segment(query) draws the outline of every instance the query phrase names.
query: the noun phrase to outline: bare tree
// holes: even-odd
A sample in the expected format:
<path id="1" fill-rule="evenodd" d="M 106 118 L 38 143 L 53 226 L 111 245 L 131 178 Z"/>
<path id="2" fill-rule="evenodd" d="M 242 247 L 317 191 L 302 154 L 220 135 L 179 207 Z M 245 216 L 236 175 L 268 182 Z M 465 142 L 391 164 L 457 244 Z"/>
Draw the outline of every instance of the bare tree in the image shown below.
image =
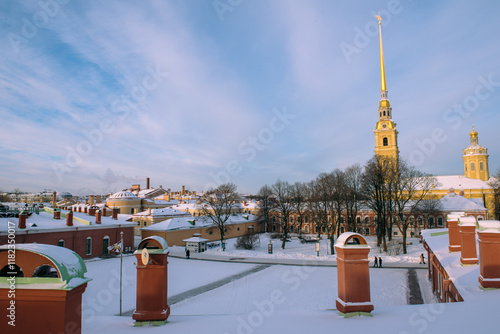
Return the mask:
<path id="1" fill-rule="evenodd" d="M 17 202 L 19 202 L 19 198 L 22 193 L 23 193 L 19 188 L 15 188 L 12 192 L 14 201 Z"/>
<path id="2" fill-rule="evenodd" d="M 275 202 L 273 197 L 273 193 L 272 188 L 267 185 L 263 185 L 265 186 L 261 187 L 256 197 L 259 202 L 258 207 L 257 215 L 261 221 L 263 221 L 265 225 L 265 231 L 269 233 L 269 223 L 271 219 L 271 212 L 274 206 L 275 206 Z"/>
<path id="3" fill-rule="evenodd" d="M 343 174 L 344 176 L 344 180 L 343 184 L 344 188 L 341 193 L 342 194 L 347 217 L 347 231 L 357 232 L 356 223 L 356 219 L 358 212 L 358 205 L 361 195 L 360 187 L 361 189 L 362 169 L 358 163 L 347 168 Z"/>
<path id="4" fill-rule="evenodd" d="M 422 215 L 424 218 L 424 222 L 423 220 L 424 225 L 424 229 L 430 227 L 429 220 L 430 217 L 441 213 L 442 211 L 442 205 L 440 200 L 433 198 L 429 198 L 431 199 L 426 199 L 421 201 L 418 205 L 415 210 L 415 214 L 418 215 Z"/>
<path id="5" fill-rule="evenodd" d="M 276 202 L 276 210 L 278 213 L 278 219 L 280 224 L 282 235 L 282 249 L 285 249 L 286 243 L 288 236 L 289 229 L 290 215 L 293 210 L 292 199 L 292 190 L 290 184 L 286 181 L 277 180 L 275 184 L 272 186 L 273 194 L 275 198 Z"/>
<path id="6" fill-rule="evenodd" d="M 298 217 L 299 225 L 299 238 L 302 233 L 302 223 L 304 220 L 304 215 L 306 210 L 307 194 L 307 188 L 306 184 L 299 182 L 294 183 L 296 184 L 291 185 L 291 202 L 293 211 L 297 213 Z"/>
<path id="7" fill-rule="evenodd" d="M 395 175 L 391 178 L 394 182 L 394 195 L 393 200 L 397 218 L 397 225 L 403 237 L 403 254 L 407 253 L 406 243 L 408 227 L 411 221 L 410 218 L 414 213 L 422 201 L 429 196 L 433 188 L 438 182 L 436 178 L 417 170 L 412 166 L 408 164 L 405 160 L 399 159 L 397 167 L 394 171 Z"/>
<path id="8" fill-rule="evenodd" d="M 10 196 L 5 192 L 4 193 L 1 189 L 0 192 L 0 203 L 3 202 L 10 202 L 11 200 Z"/>
<path id="9" fill-rule="evenodd" d="M 325 227 L 330 244 L 330 253 L 335 255 L 334 244 L 334 240 L 337 224 L 335 217 L 335 209 L 334 198 L 336 190 L 334 181 L 335 176 L 333 172 L 331 173 L 321 173 L 310 185 L 311 189 L 310 210 L 316 225 L 319 228 Z"/>
<path id="10" fill-rule="evenodd" d="M 237 188 L 235 184 L 231 183 L 226 183 L 218 186 L 217 188 L 208 190 L 205 197 L 202 201 L 200 209 L 203 216 L 218 228 L 223 251 L 225 251 L 225 240 L 226 224 L 229 218 L 238 205 L 239 205 L 240 197 L 236 191 Z"/>
<path id="11" fill-rule="evenodd" d="M 344 213 L 345 203 L 343 193 L 346 187 L 345 182 L 345 173 L 341 170 L 337 168 L 330 173 L 328 180 L 331 191 L 331 196 L 332 200 L 330 209 L 330 217 L 332 221 L 331 224 L 334 224 L 336 231 L 337 237 L 339 237 L 342 225 L 346 228 L 343 213 Z"/>
<path id="12" fill-rule="evenodd" d="M 388 206 L 391 206 L 389 180 L 391 162 L 388 158 L 376 155 L 366 163 L 364 172 L 362 176 L 362 192 L 366 202 L 367 206 L 375 212 L 377 217 L 376 236 L 377 234 L 377 246 L 383 245 L 383 250 L 387 251 L 386 235 L 388 222 L 388 218 L 392 209 Z"/>

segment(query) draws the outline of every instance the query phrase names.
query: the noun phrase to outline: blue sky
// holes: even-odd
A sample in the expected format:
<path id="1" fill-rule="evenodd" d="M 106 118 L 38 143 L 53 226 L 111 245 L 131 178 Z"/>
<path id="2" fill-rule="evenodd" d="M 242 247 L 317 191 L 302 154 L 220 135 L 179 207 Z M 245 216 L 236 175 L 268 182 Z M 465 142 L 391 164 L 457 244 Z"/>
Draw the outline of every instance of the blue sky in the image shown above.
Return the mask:
<path id="1" fill-rule="evenodd" d="M 382 13 L 384 52 L 389 98 L 398 130 L 400 154 L 425 172 L 440 175 L 463 174 L 461 150 L 468 145 L 472 122 L 478 131 L 480 144 L 488 146 L 491 172 L 500 168 L 500 152 L 498 131 L 500 98 L 500 4 L 496 1 L 330 1 L 324 0 L 268 1 L 261 0 L 179 1 L 91 1 L 45 0 L 39 1 L 1 1 L 0 6 L 0 190 L 38 191 L 47 188 L 79 194 L 115 192 L 150 177 L 152 185 L 177 190 L 183 185 L 198 192 L 225 180 L 236 183 L 240 192 L 254 192 L 279 178 L 292 182 L 312 180 L 320 173 L 358 163 L 363 164 L 373 155 L 375 126 L 380 95 L 378 37 L 373 33 L 376 26 L 375 11 Z"/>

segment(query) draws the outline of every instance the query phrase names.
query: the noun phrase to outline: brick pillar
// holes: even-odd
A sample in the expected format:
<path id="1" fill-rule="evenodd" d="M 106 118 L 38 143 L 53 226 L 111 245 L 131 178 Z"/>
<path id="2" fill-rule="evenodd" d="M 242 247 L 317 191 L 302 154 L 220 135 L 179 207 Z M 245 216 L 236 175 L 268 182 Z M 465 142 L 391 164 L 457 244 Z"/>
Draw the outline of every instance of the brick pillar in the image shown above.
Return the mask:
<path id="1" fill-rule="evenodd" d="M 449 247 L 448 247 L 450 252 L 456 252 L 460 251 L 461 248 L 460 235 L 458 224 L 458 219 L 461 217 L 457 215 L 453 215 L 449 214 L 447 218 L 448 231 L 449 241 Z"/>
<path id="2" fill-rule="evenodd" d="M 478 278 L 479 282 L 483 288 L 500 288 L 500 221 L 479 221 L 478 240 L 479 254 L 480 274 Z"/>
<path id="3" fill-rule="evenodd" d="M 26 227 L 26 220 L 28 216 L 27 212 L 24 209 L 19 215 L 19 219 L 18 228 L 21 229 L 25 229 Z"/>
<path id="4" fill-rule="evenodd" d="M 61 217 L 61 213 L 60 209 L 56 208 L 58 209 L 54 209 L 53 218 L 54 219 L 59 220 Z"/>
<path id="5" fill-rule="evenodd" d="M 476 247 L 476 222 L 475 217 L 461 217 L 458 221 L 459 228 L 460 232 L 461 250 L 461 256 L 460 260 L 463 265 L 477 264 L 478 262 Z"/>
<path id="6" fill-rule="evenodd" d="M 97 211 L 95 207 L 91 206 L 90 205 L 88 212 L 89 216 L 95 216 L 96 212 Z"/>
<path id="7" fill-rule="evenodd" d="M 112 211 L 112 219 L 118 220 L 116 219 L 118 219 L 118 215 L 119 209 L 117 208 L 113 208 Z"/>
<path id="8" fill-rule="evenodd" d="M 71 211 L 69 211 L 66 216 L 66 226 L 73 226 L 73 212 Z"/>
<path id="9" fill-rule="evenodd" d="M 107 215 L 107 209 L 105 206 L 102 211 L 102 214 L 105 218 Z"/>
<path id="10" fill-rule="evenodd" d="M 99 210 L 97 210 L 95 214 L 96 220 L 96 224 L 101 224 L 101 211 Z"/>
<path id="11" fill-rule="evenodd" d="M 371 302 L 370 291 L 369 265 L 368 254 L 370 250 L 365 239 L 359 234 L 350 232 L 346 232 L 339 237 L 335 245 L 335 249 L 337 253 L 337 267 L 338 297 L 336 300 L 336 306 L 339 311 L 343 313 L 362 312 L 370 312 L 375 308 Z"/>

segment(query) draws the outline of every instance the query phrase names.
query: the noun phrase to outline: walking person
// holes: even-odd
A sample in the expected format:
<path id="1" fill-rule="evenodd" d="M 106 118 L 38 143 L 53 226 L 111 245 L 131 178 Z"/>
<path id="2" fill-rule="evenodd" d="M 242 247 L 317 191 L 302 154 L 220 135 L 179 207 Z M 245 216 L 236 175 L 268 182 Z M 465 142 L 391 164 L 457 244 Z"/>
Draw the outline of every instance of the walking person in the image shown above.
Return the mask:
<path id="1" fill-rule="evenodd" d="M 378 260 L 379 264 L 379 268 L 382 268 L 382 259 L 383 258 L 379 257 L 379 262 Z"/>
<path id="2" fill-rule="evenodd" d="M 423 252 L 420 257 L 420 264 L 425 264 L 425 260 Z"/>
<path id="3" fill-rule="evenodd" d="M 378 267 L 378 259 L 379 258 L 375 257 L 374 262 L 374 266 L 375 268 Z"/>
<path id="4" fill-rule="evenodd" d="M 190 250 L 186 248 L 186 259 L 189 259 L 190 257 Z"/>

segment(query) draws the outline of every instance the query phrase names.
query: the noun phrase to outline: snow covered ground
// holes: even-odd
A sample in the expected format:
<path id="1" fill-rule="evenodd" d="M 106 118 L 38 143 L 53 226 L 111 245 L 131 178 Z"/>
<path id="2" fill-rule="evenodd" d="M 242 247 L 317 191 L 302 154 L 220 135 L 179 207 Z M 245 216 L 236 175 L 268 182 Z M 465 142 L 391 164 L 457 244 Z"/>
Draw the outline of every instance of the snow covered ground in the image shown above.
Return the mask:
<path id="1" fill-rule="evenodd" d="M 83 310 L 82 325 L 83 333 L 188 333 L 195 332 L 252 334 L 257 333 L 303 333 L 312 331 L 316 333 L 349 332 L 397 333 L 490 332 L 497 332 L 497 328 L 492 319 L 497 316 L 498 294 L 485 294 L 486 298 L 451 304 L 436 304 L 425 269 L 416 269 L 423 298 L 427 305 L 407 305 L 407 269 L 370 268 L 371 288 L 371 298 L 374 305 L 373 317 L 357 317 L 344 319 L 334 309 L 337 296 L 337 267 L 273 265 L 216 288 L 180 301 L 171 305 L 171 314 L 166 325 L 157 327 L 133 327 L 134 322 L 130 316 L 117 317 L 119 300 L 117 288 L 119 273 L 119 258 L 87 261 L 88 272 L 86 276 L 93 278 L 83 296 Z M 169 257 L 169 297 L 256 267 L 257 264 L 206 261 Z M 127 255 L 124 259 L 123 272 L 124 292 L 123 311 L 135 310 L 135 257 Z M 301 244 L 293 240 L 284 251 L 276 251 L 272 256 L 288 256 L 295 258 L 311 257 L 316 259 L 314 244 Z M 228 252 L 211 251 L 230 256 L 267 256 L 267 241 L 263 240 L 258 250 L 250 253 L 234 250 L 233 241 L 229 241 Z M 408 254 L 399 256 L 401 262 L 418 262 L 423 249 L 417 238 L 413 239 Z M 396 263 L 398 257 L 387 257 L 382 255 L 386 261 Z M 378 248 L 372 248 L 371 256 L 378 255 Z M 322 240 L 322 249 L 326 251 L 326 242 Z"/>
<path id="2" fill-rule="evenodd" d="M 260 245 L 254 250 L 239 250 L 234 247 L 237 238 L 228 239 L 226 245 L 226 251 L 223 252 L 220 246 L 215 248 L 209 249 L 204 253 L 208 255 L 215 254 L 219 256 L 225 256 L 233 258 L 242 257 L 277 259 L 297 259 L 321 261 L 326 261 L 335 260 L 335 255 L 330 255 L 330 249 L 329 240 L 325 239 L 320 239 L 320 251 L 319 256 L 317 256 L 315 243 L 306 243 L 302 244 L 298 238 L 292 237 L 290 242 L 286 243 L 285 250 L 281 249 L 281 241 L 276 239 L 270 239 L 270 233 L 260 234 Z M 425 252 L 419 238 L 408 238 L 407 242 L 412 243 L 407 246 L 407 254 L 392 255 L 388 255 L 380 250 L 376 245 L 376 237 L 368 236 L 364 238 L 366 239 L 371 249 L 369 255 L 372 261 L 374 256 L 381 257 L 385 263 L 419 263 L 421 254 Z M 184 247 L 174 246 L 171 251 L 179 254 L 184 252 Z M 272 240 L 273 248 L 273 254 L 268 254 L 268 242 Z M 401 241 L 401 238 L 395 238 L 396 242 Z"/>

